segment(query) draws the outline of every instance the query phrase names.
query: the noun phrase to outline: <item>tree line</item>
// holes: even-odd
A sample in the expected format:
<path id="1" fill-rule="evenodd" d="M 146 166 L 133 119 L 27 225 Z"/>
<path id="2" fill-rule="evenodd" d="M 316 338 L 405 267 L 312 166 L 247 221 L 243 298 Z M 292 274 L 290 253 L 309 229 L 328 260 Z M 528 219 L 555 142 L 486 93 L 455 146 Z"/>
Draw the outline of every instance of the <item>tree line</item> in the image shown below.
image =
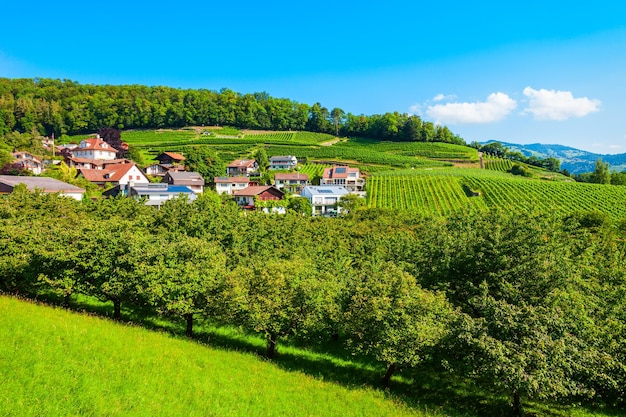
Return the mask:
<path id="1" fill-rule="evenodd" d="M 287 131 L 287 130 L 320 132 L 338 135 L 374 138 L 384 140 L 433 141 L 465 144 L 462 138 L 454 134 L 446 126 L 439 126 L 415 116 L 394 112 L 381 115 L 355 115 L 338 108 L 329 109 L 318 103 L 311 105 L 300 103 L 284 98 L 275 98 L 264 92 L 243 94 L 224 88 L 218 92 L 206 89 L 181 89 L 159 86 L 126 85 L 118 86 L 81 84 L 68 80 L 38 78 L 30 79 L 14 79 L 0 78 L 0 137 L 12 134 L 39 134 L 43 136 L 90 133 L 105 127 L 124 129 L 179 127 L 194 125 L 207 125 L 234 126 L 240 128 Z"/>
<path id="2" fill-rule="evenodd" d="M 445 219 L 371 209 L 355 209 L 341 219 L 313 218 L 294 213 L 278 216 L 252 212 L 243 216 L 234 204 L 222 201 L 209 191 L 190 204 L 181 199 L 169 201 L 158 211 L 129 198 L 81 202 L 20 189 L 0 201 L 0 292 L 38 297 L 54 293 L 68 306 L 79 293 L 111 302 L 115 319 L 126 309 L 140 308 L 180 320 L 190 337 L 199 316 L 218 324 L 233 325 L 265 337 L 268 358 L 278 354 L 282 340 L 297 340 L 313 349 L 320 340 L 333 340 L 357 356 L 375 359 L 381 366 L 381 379 L 386 385 L 397 371 L 419 378 L 420 372 L 437 372 L 449 377 L 466 379 L 512 399 L 514 415 L 521 415 L 524 399 L 546 399 L 624 404 L 626 380 L 626 270 L 625 223 L 614 224 L 596 213 L 582 213 L 566 217 L 495 212 L 458 213 Z"/>

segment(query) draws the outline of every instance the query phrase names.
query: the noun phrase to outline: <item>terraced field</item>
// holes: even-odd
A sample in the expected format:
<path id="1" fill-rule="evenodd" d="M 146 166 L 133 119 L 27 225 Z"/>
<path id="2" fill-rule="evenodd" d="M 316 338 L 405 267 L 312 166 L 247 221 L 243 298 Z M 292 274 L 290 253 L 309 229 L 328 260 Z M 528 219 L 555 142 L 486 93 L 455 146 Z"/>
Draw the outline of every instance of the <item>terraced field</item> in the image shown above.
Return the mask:
<path id="1" fill-rule="evenodd" d="M 376 174 L 368 179 L 367 188 L 367 205 L 371 207 L 416 211 L 431 215 L 446 215 L 459 210 L 485 210 L 498 209 L 519 212 L 528 212 L 537 211 L 569 214 L 584 210 L 596 210 L 607 213 L 614 219 L 626 218 L 626 187 L 556 181 L 535 180 L 516 177 L 503 173 L 485 170 L 465 169 L 445 169 L 443 170 L 431 170 L 397 171 L 384 174 Z"/>

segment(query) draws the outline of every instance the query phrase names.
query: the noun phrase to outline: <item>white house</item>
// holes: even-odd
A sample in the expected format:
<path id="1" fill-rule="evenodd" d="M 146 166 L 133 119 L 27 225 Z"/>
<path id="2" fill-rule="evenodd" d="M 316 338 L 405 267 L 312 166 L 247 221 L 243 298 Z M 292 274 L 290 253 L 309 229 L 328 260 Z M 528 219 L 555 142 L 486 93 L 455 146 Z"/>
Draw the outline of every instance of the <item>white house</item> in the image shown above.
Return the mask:
<path id="1" fill-rule="evenodd" d="M 302 197 L 306 197 L 310 202 L 313 208 L 313 215 L 336 215 L 342 210 L 336 206 L 341 197 L 350 193 L 344 186 L 307 186 L 302 189 L 300 194 Z"/>
<path id="2" fill-rule="evenodd" d="M 123 186 L 130 183 L 139 184 L 146 184 L 150 182 L 144 173 L 133 163 L 123 163 L 121 164 L 107 165 L 107 167 L 102 169 L 79 169 L 79 174 L 89 181 L 102 186 L 108 183 L 114 185 L 121 185 Z"/>
<path id="3" fill-rule="evenodd" d="M 235 191 L 242 190 L 249 186 L 250 182 L 249 177 L 214 177 L 215 186 L 218 194 L 225 194 L 232 195 Z"/>
<path id="4" fill-rule="evenodd" d="M 290 192 L 299 193 L 305 186 L 309 185 L 309 177 L 307 174 L 297 173 L 276 173 L 274 179 L 274 184 L 276 188 Z"/>
<path id="5" fill-rule="evenodd" d="M 28 152 L 14 152 L 10 154 L 16 159 L 15 163 L 24 169 L 31 171 L 34 175 L 38 175 L 42 173 L 44 169 L 43 163 L 32 154 Z"/>
<path id="6" fill-rule="evenodd" d="M 295 168 L 298 162 L 296 157 L 291 155 L 287 156 L 273 156 L 268 159 L 270 164 L 269 169 L 272 170 L 291 170 Z"/>
<path id="7" fill-rule="evenodd" d="M 366 181 L 360 176 L 360 172 L 358 168 L 353 168 L 345 166 L 333 166 L 324 170 L 322 178 L 320 180 L 320 185 L 331 185 L 342 186 L 351 192 L 362 191 Z"/>
<path id="8" fill-rule="evenodd" d="M 99 160 L 114 160 L 118 151 L 102 140 L 99 137 L 82 140 L 78 146 L 70 151 L 72 158 Z"/>
<path id="9" fill-rule="evenodd" d="M 180 185 L 189 187 L 194 193 L 198 194 L 202 193 L 204 188 L 205 182 L 203 178 L 200 174 L 196 172 L 178 171 L 171 171 L 166 173 L 164 177 L 162 182 L 167 183 L 171 185 Z"/>
<path id="10" fill-rule="evenodd" d="M 169 200 L 179 196 L 185 196 L 189 204 L 197 198 L 196 194 L 188 187 L 163 183 L 150 183 L 148 184 L 128 184 L 124 186 L 119 185 L 116 187 L 103 193 L 104 196 L 114 197 L 118 195 L 128 196 L 137 199 L 145 199 L 145 204 L 149 206 L 154 206 L 159 207 L 164 203 Z"/>

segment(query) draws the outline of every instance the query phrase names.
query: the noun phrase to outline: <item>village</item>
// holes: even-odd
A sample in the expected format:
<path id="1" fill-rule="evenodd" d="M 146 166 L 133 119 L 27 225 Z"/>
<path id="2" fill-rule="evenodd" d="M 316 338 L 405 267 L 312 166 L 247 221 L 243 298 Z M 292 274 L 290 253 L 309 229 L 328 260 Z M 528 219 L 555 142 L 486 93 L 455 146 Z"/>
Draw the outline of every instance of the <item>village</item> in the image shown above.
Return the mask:
<path id="1" fill-rule="evenodd" d="M 53 152 L 63 157 L 63 161 L 56 161 L 76 170 L 77 175 L 103 189 L 103 197 L 124 196 L 142 200 L 146 205 L 159 207 L 166 201 L 183 195 L 192 203 L 208 184 L 212 184 L 214 191 L 223 196 L 230 196 L 242 210 L 262 210 L 266 212 L 286 213 L 286 196 L 305 197 L 312 206 L 312 214 L 332 217 L 340 214 L 342 208 L 338 204 L 343 197 L 350 194 L 365 198 L 365 179 L 358 168 L 345 165 L 335 165 L 325 168 L 321 177 L 314 182 L 307 174 L 298 172 L 298 159 L 294 156 L 270 156 L 268 167 L 260 167 L 255 159 L 237 159 L 227 165 L 225 174 L 208 181 L 198 173 L 186 170 L 184 154 L 172 152 L 162 152 L 154 158 L 154 163 L 142 169 L 130 159 L 116 157 L 119 151 L 97 136 L 92 138 L 84 139 L 78 144 L 56 146 Z M 32 154 L 24 151 L 11 153 L 15 160 L 13 167 L 30 173 L 34 176 L 0 175 L 0 194 L 10 194 L 18 184 L 23 184 L 30 190 L 37 190 L 47 193 L 58 193 L 81 201 L 85 197 L 85 189 L 51 178 L 39 176 L 52 161 L 42 161 Z M 264 170 L 275 171 L 271 185 L 261 185 L 259 179 Z"/>

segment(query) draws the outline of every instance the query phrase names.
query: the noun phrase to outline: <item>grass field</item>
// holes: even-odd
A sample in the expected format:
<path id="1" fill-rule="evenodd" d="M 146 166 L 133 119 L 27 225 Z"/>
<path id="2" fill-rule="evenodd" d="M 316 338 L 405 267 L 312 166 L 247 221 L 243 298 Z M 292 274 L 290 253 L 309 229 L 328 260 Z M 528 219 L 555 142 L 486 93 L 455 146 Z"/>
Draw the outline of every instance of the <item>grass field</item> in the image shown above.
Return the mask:
<path id="1" fill-rule="evenodd" d="M 350 389 L 331 382 L 325 382 L 299 372 L 288 372 L 252 354 L 211 348 L 202 344 L 174 338 L 164 333 L 153 332 L 59 309 L 39 306 L 7 297 L 0 297 L 0 327 L 3 331 L 0 344 L 0 416 L 255 416 L 431 416 L 442 415 L 435 412 L 418 412 L 387 397 L 383 391 L 363 388 Z"/>
<path id="2" fill-rule="evenodd" d="M 0 416 L 239 416 L 485 416 L 501 416 L 511 412 L 507 399 L 483 393 L 471 384 L 451 380 L 442 375 L 421 372 L 414 379 L 394 378 L 390 390 L 377 389 L 382 370 L 354 362 L 344 354 L 317 353 L 284 344 L 276 361 L 267 361 L 256 353 L 263 350 L 263 339 L 240 334 L 233 330 L 219 329 L 208 332 L 199 330 L 200 338 L 194 341 L 171 336 L 184 330 L 172 322 L 157 321 L 150 325 L 167 331 L 153 331 L 131 325 L 126 325 L 93 316 L 0 296 L 0 391 Z M 590 417 L 605 417 L 624 415 L 614 410 L 590 410 L 582 406 L 528 402 L 525 409 L 531 415 Z M 104 313 L 108 306 L 88 302 L 76 305 Z"/>

